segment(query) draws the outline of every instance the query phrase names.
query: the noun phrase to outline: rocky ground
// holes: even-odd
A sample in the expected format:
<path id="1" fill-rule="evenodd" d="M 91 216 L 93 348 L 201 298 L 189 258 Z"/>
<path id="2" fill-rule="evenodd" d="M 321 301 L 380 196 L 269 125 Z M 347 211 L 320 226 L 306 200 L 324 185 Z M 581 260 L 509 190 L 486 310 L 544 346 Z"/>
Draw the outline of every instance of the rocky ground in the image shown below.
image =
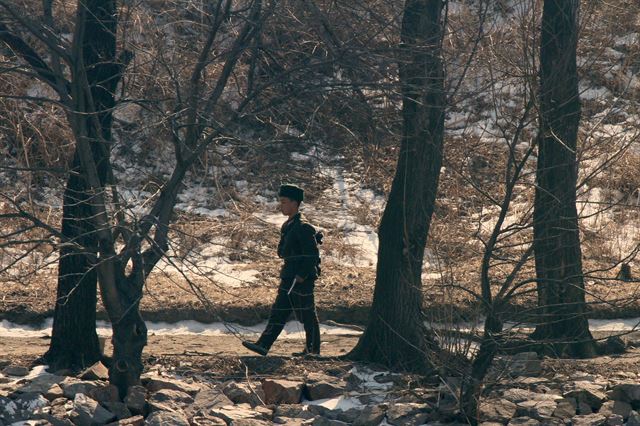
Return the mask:
<path id="1" fill-rule="evenodd" d="M 115 389 L 107 384 L 107 369 L 99 363 L 78 374 L 66 372 L 47 372 L 43 366 L 30 367 L 48 342 L 41 338 L 5 338 L 0 349 L 0 424 L 41 425 L 229 425 L 246 426 L 276 424 L 295 425 L 383 425 L 466 424 L 458 409 L 460 377 L 436 377 L 427 379 L 416 376 L 399 374 L 334 358 L 355 344 L 357 336 L 328 336 L 324 358 L 295 358 L 287 355 L 303 343 L 293 340 L 279 341 L 267 358 L 249 355 L 234 337 L 151 336 L 145 355 L 145 370 L 141 386 L 133 387 L 124 401 L 119 401 Z M 488 377 L 480 409 L 480 421 L 486 425 L 640 425 L 640 350 L 634 347 L 636 340 L 630 335 L 626 354 L 586 360 L 561 360 L 538 357 L 535 353 L 525 352 L 499 357 Z"/>

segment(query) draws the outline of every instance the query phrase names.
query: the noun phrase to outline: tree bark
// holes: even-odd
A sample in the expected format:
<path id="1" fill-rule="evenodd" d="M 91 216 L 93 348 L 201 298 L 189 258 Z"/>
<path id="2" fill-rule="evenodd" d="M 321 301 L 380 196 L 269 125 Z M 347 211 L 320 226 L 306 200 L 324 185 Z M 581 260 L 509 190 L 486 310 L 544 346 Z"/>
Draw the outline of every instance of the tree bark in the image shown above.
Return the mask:
<path id="1" fill-rule="evenodd" d="M 62 228 L 63 235 L 78 242 L 84 249 L 66 247 L 61 250 L 59 265 L 57 294 L 51 344 L 43 359 L 54 369 L 80 369 L 99 360 L 102 356 L 95 327 L 96 318 L 97 276 L 95 269 L 98 243 L 92 221 L 91 196 L 88 192 L 89 184 L 85 181 L 78 156 L 76 151 L 64 194 Z M 81 36 L 82 58 L 75 58 L 84 64 L 92 101 L 87 104 L 86 127 L 101 185 L 105 186 L 109 173 L 109 144 L 111 140 L 112 109 L 115 104 L 114 92 L 121 75 L 122 67 L 116 63 L 116 36 L 117 20 L 116 1 L 89 0 L 78 5 L 77 25 L 85 26 Z"/>
<path id="2" fill-rule="evenodd" d="M 443 34 L 443 2 L 439 0 L 406 0 L 402 25 L 400 75 L 403 97 L 403 134 L 397 169 L 379 229 L 379 252 L 374 297 L 367 328 L 349 358 L 381 363 L 391 367 L 419 371 L 431 371 L 431 364 L 428 358 L 428 350 L 432 342 L 424 325 L 422 310 L 421 277 L 424 252 L 435 201 L 443 151 L 445 97 L 444 88 L 444 73 L 441 55 L 441 46 Z"/>
<path id="3" fill-rule="evenodd" d="M 579 0 L 545 0 L 543 10 L 540 61 L 540 102 L 538 146 L 537 180 L 534 209 L 534 245 L 536 272 L 538 283 L 539 322 L 532 338 L 550 340 L 554 352 L 561 355 L 587 357 L 595 355 L 595 344 L 589 330 L 585 310 L 585 299 L 576 200 L 577 167 L 576 152 L 581 107 L 579 97 L 576 58 Z"/>

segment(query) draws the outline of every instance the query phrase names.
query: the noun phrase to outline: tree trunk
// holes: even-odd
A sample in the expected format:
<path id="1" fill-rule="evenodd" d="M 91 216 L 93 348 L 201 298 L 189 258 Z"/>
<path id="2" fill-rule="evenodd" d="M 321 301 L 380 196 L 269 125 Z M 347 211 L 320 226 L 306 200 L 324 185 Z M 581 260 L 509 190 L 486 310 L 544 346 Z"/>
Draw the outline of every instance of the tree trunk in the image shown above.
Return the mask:
<path id="1" fill-rule="evenodd" d="M 140 384 L 140 378 L 143 368 L 141 357 L 143 350 L 147 343 L 147 327 L 139 312 L 139 304 L 142 297 L 142 291 L 145 275 L 141 273 L 135 273 L 125 277 L 121 267 L 116 268 L 118 278 L 115 283 L 117 290 L 119 318 L 115 317 L 111 318 L 113 335 L 112 340 L 114 350 L 112 362 L 109 368 L 109 380 L 111 384 L 117 387 L 121 400 L 126 397 L 129 387 Z"/>
<path id="2" fill-rule="evenodd" d="M 445 98 L 444 87 L 444 73 L 441 56 L 441 46 L 443 33 L 442 0 L 406 0 L 402 26 L 402 55 L 400 65 L 400 78 L 403 96 L 403 134 L 398 164 L 385 210 L 380 224 L 378 262 L 374 297 L 367 328 L 349 358 L 381 363 L 391 367 L 420 371 L 429 371 L 431 367 L 427 352 L 432 341 L 425 328 L 422 313 L 421 275 L 425 247 L 434 206 L 442 158 Z"/>
<path id="3" fill-rule="evenodd" d="M 92 212 L 90 204 L 91 195 L 86 192 L 89 186 L 82 176 L 78 155 L 76 151 L 64 196 L 63 208 L 62 233 L 82 245 L 84 250 L 66 246 L 61 250 L 59 263 L 57 296 L 54 317 L 51 344 L 43 359 L 54 369 L 79 369 L 98 361 L 101 357 L 95 326 L 96 317 L 97 275 L 95 269 L 97 242 L 90 219 Z M 116 36 L 117 20 L 116 1 L 90 0 L 78 5 L 77 25 L 83 25 L 82 38 L 82 58 L 76 58 L 83 61 L 93 104 L 88 106 L 86 126 L 101 184 L 105 185 L 108 177 L 109 147 L 111 136 L 112 109 L 115 104 L 114 92 L 121 75 L 122 67 L 116 63 Z"/>
<path id="4" fill-rule="evenodd" d="M 576 152 L 580 114 L 580 104 L 576 63 L 576 48 L 578 36 L 579 0 L 544 0 L 540 60 L 540 128 L 538 138 L 537 182 L 534 209 L 534 245 L 540 317 L 537 327 L 532 337 L 551 341 L 553 350 L 560 355 L 587 357 L 595 355 L 595 344 L 589 330 L 585 310 L 585 299 L 576 203 L 577 162 Z"/>

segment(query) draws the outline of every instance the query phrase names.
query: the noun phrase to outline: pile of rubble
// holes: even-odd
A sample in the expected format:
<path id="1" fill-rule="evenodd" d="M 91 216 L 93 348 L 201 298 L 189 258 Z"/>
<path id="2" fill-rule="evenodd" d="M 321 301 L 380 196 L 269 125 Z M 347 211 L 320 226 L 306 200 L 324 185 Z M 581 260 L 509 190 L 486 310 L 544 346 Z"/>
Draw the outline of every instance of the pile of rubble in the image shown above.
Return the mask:
<path id="1" fill-rule="evenodd" d="M 223 425 L 246 426 L 277 424 L 294 425 L 393 425 L 452 424 L 461 419 L 458 402 L 460 378 L 443 379 L 439 386 L 424 389 L 407 382 L 408 377 L 355 365 L 330 369 L 325 372 L 310 372 L 301 377 L 267 377 L 220 381 L 206 380 L 201 376 L 182 378 L 158 367 L 143 375 L 141 386 L 132 387 L 124 401 L 119 401 L 115 388 L 107 383 L 107 369 L 100 362 L 76 377 L 46 373 L 42 367 L 31 370 L 12 366 L 5 368 L 0 378 L 0 424 L 89 426 L 94 425 Z M 543 375 L 541 361 L 531 352 L 498 360 L 479 409 L 481 423 L 485 426 L 500 425 L 640 425 L 640 387 L 640 381 L 636 373 L 620 373 L 609 378 L 582 373 Z"/>

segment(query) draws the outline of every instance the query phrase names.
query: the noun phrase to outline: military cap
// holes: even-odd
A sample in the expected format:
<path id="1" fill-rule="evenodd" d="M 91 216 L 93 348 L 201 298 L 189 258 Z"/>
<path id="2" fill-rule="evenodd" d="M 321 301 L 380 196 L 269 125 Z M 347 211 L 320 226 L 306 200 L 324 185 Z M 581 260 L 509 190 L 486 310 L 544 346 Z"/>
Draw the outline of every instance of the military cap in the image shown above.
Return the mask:
<path id="1" fill-rule="evenodd" d="M 304 198 L 304 193 L 303 189 L 296 185 L 290 184 L 284 184 L 280 186 L 279 192 L 279 196 L 288 198 L 295 201 L 302 202 Z"/>

